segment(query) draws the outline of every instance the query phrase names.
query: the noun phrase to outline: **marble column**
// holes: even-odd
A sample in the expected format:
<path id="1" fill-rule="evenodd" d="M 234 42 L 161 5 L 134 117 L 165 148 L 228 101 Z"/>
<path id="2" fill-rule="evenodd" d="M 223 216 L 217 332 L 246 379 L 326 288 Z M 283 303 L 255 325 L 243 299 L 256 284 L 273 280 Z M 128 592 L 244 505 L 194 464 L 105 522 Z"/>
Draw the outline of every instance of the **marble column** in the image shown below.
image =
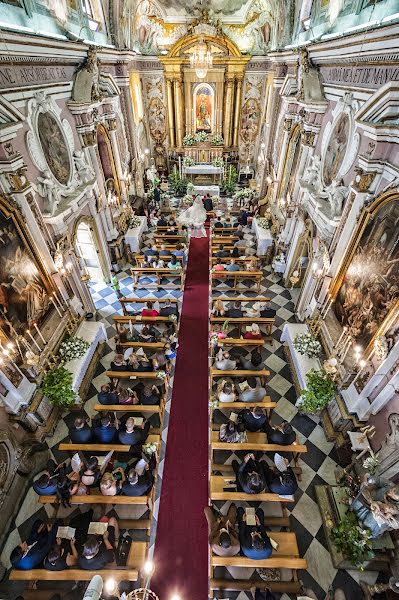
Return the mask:
<path id="1" fill-rule="evenodd" d="M 236 83 L 235 106 L 234 116 L 233 137 L 233 146 L 238 146 L 240 121 L 241 108 L 242 90 L 243 78 L 237 78 Z"/>
<path id="2" fill-rule="evenodd" d="M 231 126 L 233 106 L 232 104 L 233 100 L 233 93 L 234 79 L 231 75 L 226 78 L 226 89 L 224 111 L 224 121 L 223 130 L 225 146 L 227 147 L 231 146 Z"/>
<path id="3" fill-rule="evenodd" d="M 167 96 L 168 118 L 169 140 L 170 147 L 175 147 L 175 134 L 174 113 L 173 90 L 173 81 L 167 77 L 166 81 L 167 89 Z"/>
<path id="4" fill-rule="evenodd" d="M 184 125 L 183 97 L 182 86 L 182 80 L 181 76 L 177 76 L 174 80 L 175 121 L 176 141 L 176 147 L 182 147 L 183 143 Z"/>

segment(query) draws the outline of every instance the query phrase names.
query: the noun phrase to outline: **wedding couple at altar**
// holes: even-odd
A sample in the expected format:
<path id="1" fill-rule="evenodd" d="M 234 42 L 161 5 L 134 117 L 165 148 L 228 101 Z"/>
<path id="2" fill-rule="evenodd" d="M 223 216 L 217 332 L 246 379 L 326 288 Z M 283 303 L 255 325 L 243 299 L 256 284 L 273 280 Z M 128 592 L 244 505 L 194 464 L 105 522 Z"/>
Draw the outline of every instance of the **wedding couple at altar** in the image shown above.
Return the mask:
<path id="1" fill-rule="evenodd" d="M 205 237 L 207 236 L 204 225 L 207 217 L 206 210 L 204 206 L 202 197 L 198 195 L 194 200 L 191 206 L 185 210 L 181 212 L 177 219 L 179 224 L 187 226 L 191 237 L 198 238 Z"/>

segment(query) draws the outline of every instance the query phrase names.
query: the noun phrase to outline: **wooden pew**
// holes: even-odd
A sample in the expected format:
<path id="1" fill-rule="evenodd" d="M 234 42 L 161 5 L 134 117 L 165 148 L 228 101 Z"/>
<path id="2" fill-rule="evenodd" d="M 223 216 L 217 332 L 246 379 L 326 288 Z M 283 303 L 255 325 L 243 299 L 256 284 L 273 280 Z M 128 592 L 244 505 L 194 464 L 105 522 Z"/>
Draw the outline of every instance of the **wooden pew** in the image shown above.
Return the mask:
<path id="1" fill-rule="evenodd" d="M 215 475 L 211 475 L 210 482 L 210 499 L 213 501 L 230 501 L 232 502 L 241 501 L 272 502 L 289 503 L 294 501 L 293 499 L 285 498 L 273 493 L 268 492 L 264 492 L 257 494 L 246 494 L 245 492 L 237 491 L 233 489 L 229 491 L 224 491 L 224 488 L 228 486 L 228 481 L 235 481 L 235 476 L 234 473 L 231 477 L 227 477 Z"/>
<path id="2" fill-rule="evenodd" d="M 170 244 L 170 240 L 176 241 L 176 243 L 184 243 L 187 239 L 185 235 L 183 234 L 177 234 L 159 233 L 155 233 L 154 237 L 155 241 L 156 244 L 161 243 L 169 242 Z"/>
<path id="3" fill-rule="evenodd" d="M 218 346 L 226 346 L 255 347 L 259 347 L 263 346 L 265 341 L 263 338 L 259 340 L 255 340 L 239 338 L 222 338 L 218 340 Z"/>
<path id="4" fill-rule="evenodd" d="M 136 254 L 134 258 L 135 258 L 137 267 L 141 267 L 144 265 L 145 257 L 146 256 L 142 255 Z M 179 263 L 183 266 L 184 264 L 184 257 L 180 256 L 175 257 Z M 162 259 L 165 263 L 165 259 L 168 260 L 170 259 L 171 255 L 168 257 L 162 257 Z"/>
<path id="5" fill-rule="evenodd" d="M 158 380 L 159 385 L 166 384 L 168 383 L 168 376 L 164 379 L 158 378 L 157 371 L 149 372 L 125 371 L 106 371 L 105 375 L 111 379 L 130 379 L 128 380 L 143 379 Z"/>
<path id="6" fill-rule="evenodd" d="M 266 334 L 263 338 L 263 340 L 268 341 L 271 345 L 273 342 L 272 333 L 272 329 L 275 322 L 275 318 L 252 317 L 228 318 L 224 317 L 211 317 L 210 322 L 213 323 L 224 324 L 227 320 L 231 326 L 238 327 L 240 336 L 242 333 L 242 328 L 246 326 L 252 325 L 252 323 L 256 323 L 260 326 L 264 326 L 266 330 Z"/>
<path id="7" fill-rule="evenodd" d="M 139 413 L 162 414 L 163 410 L 161 405 L 144 405 L 140 404 L 132 405 L 125 405 L 121 404 L 113 405 L 108 405 L 96 404 L 93 409 L 97 411 L 116 412 L 124 412 Z"/>
<path id="8" fill-rule="evenodd" d="M 228 450 L 232 452 L 239 451 L 269 452 L 288 453 L 293 453 L 294 464 L 296 464 L 299 458 L 299 454 L 307 453 L 307 446 L 300 444 L 298 438 L 294 444 L 284 446 L 277 444 L 272 444 L 267 442 L 266 434 L 262 432 L 247 432 L 247 442 L 239 443 L 231 443 L 219 441 L 219 431 L 211 431 L 211 445 L 212 453 L 218 450 Z"/>
<path id="9" fill-rule="evenodd" d="M 238 290 L 238 285 L 241 280 L 253 280 L 256 285 L 257 292 L 259 291 L 263 275 L 263 271 L 235 271 L 231 272 L 227 271 L 220 271 L 216 272 L 211 272 L 212 280 L 222 279 L 226 279 L 233 280 L 233 287 L 228 289 L 234 290 Z"/>
<path id="10" fill-rule="evenodd" d="M 112 450 L 116 452 L 129 452 L 131 446 L 129 445 L 112 443 L 108 444 L 90 443 L 85 444 L 69 443 L 59 443 L 59 451 L 84 451 L 92 453 L 99 452 L 108 452 Z M 145 443 L 153 443 L 159 445 L 160 440 L 160 436 L 157 434 L 149 434 Z"/>
<path id="11" fill-rule="evenodd" d="M 260 296 L 255 297 L 235 296 L 231 297 L 227 296 L 218 296 L 212 298 L 212 301 L 220 300 L 224 302 L 243 302 L 247 303 L 252 302 L 270 302 L 271 298 L 270 297 L 266 297 Z M 251 258 L 253 257 L 249 257 L 247 258 Z"/>
<path id="12" fill-rule="evenodd" d="M 282 593 L 291 594 L 299 594 L 302 588 L 300 581 L 269 581 L 265 582 L 261 581 L 246 580 L 230 579 L 220 579 L 210 578 L 210 589 L 213 590 L 238 591 L 250 591 L 250 589 L 256 585 L 256 588 L 262 590 L 269 589 L 273 592 L 284 594 Z"/>
<path id="13" fill-rule="evenodd" d="M 177 320 L 172 320 L 167 316 L 153 316 L 155 317 L 136 315 L 128 315 L 124 316 L 114 315 L 113 320 L 117 323 L 122 323 L 129 324 L 130 322 L 133 324 L 152 324 L 154 325 L 158 323 L 163 324 L 161 323 L 168 324 L 173 323 L 176 328 Z"/>
<path id="14" fill-rule="evenodd" d="M 82 504 L 93 504 L 116 505 L 148 505 L 148 500 L 150 496 L 126 496 L 122 495 L 110 496 L 105 496 L 101 494 L 91 494 L 89 495 L 83 495 L 71 496 L 70 500 L 71 504 L 77 505 Z M 44 505 L 45 504 L 58 505 L 59 503 L 57 496 L 54 495 L 50 496 L 39 496 L 39 502 Z"/>
<path id="15" fill-rule="evenodd" d="M 219 259 L 222 263 L 229 263 L 231 259 L 232 258 L 234 258 L 235 262 L 239 264 L 244 264 L 251 263 L 254 257 L 255 258 L 259 261 L 258 257 L 244 256 L 236 257 L 221 257 L 220 259 L 215 256 L 211 256 L 211 261 L 212 265 L 216 264 Z"/>
<path id="16" fill-rule="evenodd" d="M 116 344 L 122 348 L 137 348 L 150 349 L 148 350 L 164 349 L 165 347 L 165 342 L 124 342 L 120 343 Z"/>
<path id="17" fill-rule="evenodd" d="M 227 377 L 242 377 L 246 378 L 253 377 L 258 377 L 263 381 L 270 375 L 269 371 L 265 369 L 258 371 L 240 370 L 240 369 L 225 371 L 219 370 L 212 367 L 210 369 L 210 382 L 211 390 L 213 387 L 214 379 L 218 377 L 226 378 Z"/>
<path id="18" fill-rule="evenodd" d="M 131 272 L 134 278 L 133 287 L 140 286 L 140 276 L 155 278 L 157 282 L 142 284 L 142 287 L 146 287 L 148 289 L 156 289 L 160 288 L 167 289 L 178 289 L 183 290 L 184 286 L 184 269 L 155 268 L 149 267 L 132 267 Z M 180 283 L 162 283 L 162 279 L 166 277 L 173 279 L 178 279 Z"/>
<path id="19" fill-rule="evenodd" d="M 273 410 L 277 405 L 277 403 L 271 401 L 270 397 L 266 395 L 262 401 L 254 402 L 243 402 L 237 401 L 229 403 L 225 402 L 218 402 L 217 410 L 221 411 L 225 409 L 235 411 L 258 406 L 264 409 L 269 419 L 271 418 L 271 414 Z"/>
<path id="20" fill-rule="evenodd" d="M 211 237 L 211 241 L 213 245 L 218 244 L 220 245 L 224 245 L 225 241 L 232 243 L 236 242 L 239 238 L 239 236 L 237 235 L 228 234 L 224 235 L 215 235 L 215 233 L 213 233 Z"/>

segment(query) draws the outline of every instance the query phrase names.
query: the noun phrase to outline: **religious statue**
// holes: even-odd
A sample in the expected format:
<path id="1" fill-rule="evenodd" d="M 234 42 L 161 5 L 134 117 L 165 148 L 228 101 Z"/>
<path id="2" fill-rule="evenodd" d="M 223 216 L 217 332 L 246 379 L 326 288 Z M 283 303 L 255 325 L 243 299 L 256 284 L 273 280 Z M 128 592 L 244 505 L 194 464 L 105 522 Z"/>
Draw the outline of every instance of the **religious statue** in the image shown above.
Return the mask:
<path id="1" fill-rule="evenodd" d="M 211 116 L 208 109 L 209 101 L 209 95 L 205 94 L 199 94 L 199 100 L 197 114 L 197 130 L 201 130 L 210 131 L 211 127 Z"/>
<path id="2" fill-rule="evenodd" d="M 86 161 L 82 150 L 76 150 L 73 155 L 74 162 L 79 178 L 84 184 L 89 182 L 93 180 L 94 176 L 94 172 Z"/>
<path id="3" fill-rule="evenodd" d="M 330 205 L 331 209 L 331 213 L 332 217 L 337 217 L 341 216 L 342 212 L 342 207 L 344 199 L 347 195 L 348 191 L 346 186 L 342 185 L 342 181 L 334 179 L 331 184 L 326 190 L 328 197 L 328 201 Z"/>
<path id="4" fill-rule="evenodd" d="M 75 102 L 79 102 L 90 103 L 101 99 L 100 84 L 100 75 L 96 51 L 94 47 L 89 47 L 87 57 L 85 62 L 76 74 L 72 92 L 72 100 Z"/>
<path id="5" fill-rule="evenodd" d="M 377 455 L 381 467 L 383 462 L 383 461 L 387 459 L 393 455 L 399 448 L 399 414 L 395 413 L 391 413 L 388 419 L 388 424 L 390 429 L 386 436 L 381 448 Z"/>
<path id="6" fill-rule="evenodd" d="M 310 192 L 314 194 L 319 195 L 323 192 L 323 186 L 321 178 L 321 158 L 317 155 L 313 155 L 312 161 L 306 169 L 304 173 L 304 177 L 300 182 L 302 186 Z"/>
<path id="7" fill-rule="evenodd" d="M 396 486 L 387 484 L 380 481 L 372 488 L 363 484 L 361 493 L 352 501 L 351 509 L 356 515 L 359 521 L 362 525 L 370 530 L 372 539 L 378 538 L 388 531 L 399 529 L 399 490 Z"/>
<path id="8" fill-rule="evenodd" d="M 162 144 L 157 144 L 154 149 L 155 155 L 155 162 L 156 168 L 159 174 L 163 173 L 167 169 L 166 154 L 165 149 Z"/>
<path id="9" fill-rule="evenodd" d="M 38 177 L 39 184 L 38 187 L 39 194 L 43 197 L 47 197 L 48 201 L 48 208 L 46 213 L 53 217 L 61 200 L 61 195 L 58 187 L 56 183 L 52 180 L 51 174 L 49 170 L 45 170 L 43 173 L 43 177 Z"/>

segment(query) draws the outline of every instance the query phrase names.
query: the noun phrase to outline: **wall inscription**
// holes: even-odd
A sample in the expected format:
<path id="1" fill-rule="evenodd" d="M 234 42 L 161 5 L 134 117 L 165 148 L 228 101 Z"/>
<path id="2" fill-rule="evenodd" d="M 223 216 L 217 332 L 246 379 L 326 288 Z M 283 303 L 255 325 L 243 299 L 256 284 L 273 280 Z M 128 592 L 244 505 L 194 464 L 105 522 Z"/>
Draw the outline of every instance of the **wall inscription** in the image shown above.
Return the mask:
<path id="1" fill-rule="evenodd" d="M 69 66 L 47 66 L 39 65 L 35 66 L 0 66 L 0 88 L 23 86 L 28 84 L 55 83 L 71 80 L 75 71 L 75 67 Z"/>
<path id="2" fill-rule="evenodd" d="M 371 88 L 377 88 L 385 84 L 390 81 L 399 81 L 399 65 L 395 66 L 347 66 L 321 67 L 320 70 L 324 84 L 344 84 L 342 85 L 352 84 L 355 86 Z"/>

